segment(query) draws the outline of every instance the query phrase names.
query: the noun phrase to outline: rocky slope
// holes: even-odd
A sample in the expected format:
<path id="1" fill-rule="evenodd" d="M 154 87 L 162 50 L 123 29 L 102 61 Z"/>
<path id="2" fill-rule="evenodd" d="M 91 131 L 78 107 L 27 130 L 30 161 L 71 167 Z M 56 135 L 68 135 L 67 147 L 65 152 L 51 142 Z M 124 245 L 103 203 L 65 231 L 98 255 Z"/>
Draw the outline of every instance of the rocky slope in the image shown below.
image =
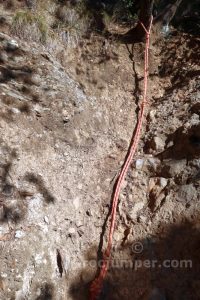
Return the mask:
<path id="1" fill-rule="evenodd" d="M 0 124 L 1 132 L 0 155 L 1 160 L 0 171 L 1 186 L 0 201 L 0 263 L 0 299 L 47 299 L 88 299 L 88 285 L 95 275 L 97 254 L 108 234 L 101 236 L 109 209 L 111 196 L 114 183 L 127 151 L 137 119 L 137 113 L 142 91 L 144 44 L 126 45 L 96 35 L 83 39 L 78 47 L 70 51 L 62 48 L 62 58 L 40 44 L 20 39 L 6 29 L 0 35 Z M 153 34 L 150 52 L 149 104 L 141 143 L 126 180 L 120 198 L 114 243 L 112 264 L 100 299 L 195 299 L 199 299 L 199 198 L 200 113 L 199 74 L 199 39 L 174 32 L 166 39 L 159 39 Z M 192 267 L 151 267 L 140 266 L 136 268 L 138 262 L 157 260 L 161 263 L 166 260 L 192 260 Z"/>

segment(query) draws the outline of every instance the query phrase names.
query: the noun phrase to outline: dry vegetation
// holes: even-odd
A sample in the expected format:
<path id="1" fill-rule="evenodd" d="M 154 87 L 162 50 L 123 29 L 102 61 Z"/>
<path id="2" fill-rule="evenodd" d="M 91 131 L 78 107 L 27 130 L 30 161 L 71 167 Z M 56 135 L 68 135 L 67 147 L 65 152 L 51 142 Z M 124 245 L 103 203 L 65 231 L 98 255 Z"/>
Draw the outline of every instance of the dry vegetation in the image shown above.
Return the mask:
<path id="1" fill-rule="evenodd" d="M 35 9 L 31 9 L 27 8 L 27 5 L 20 7 L 11 1 L 12 5 L 10 3 L 9 8 L 13 10 L 13 17 L 11 29 L 11 33 L 27 41 L 33 41 L 45 45 L 48 50 L 58 52 L 64 48 L 68 50 L 77 47 L 83 37 L 87 33 L 91 23 L 91 19 L 88 13 L 84 12 L 84 8 L 81 6 L 74 7 L 57 3 L 54 1 L 37 2 L 37 6 L 29 4 L 29 7 L 35 7 Z"/>
<path id="2" fill-rule="evenodd" d="M 28 40 L 45 43 L 47 39 L 48 33 L 48 26 L 44 16 L 43 16 L 39 14 L 35 14 L 29 11 L 23 10 L 25 11 L 17 11 L 13 19 L 12 30 L 12 32 L 21 38 Z"/>

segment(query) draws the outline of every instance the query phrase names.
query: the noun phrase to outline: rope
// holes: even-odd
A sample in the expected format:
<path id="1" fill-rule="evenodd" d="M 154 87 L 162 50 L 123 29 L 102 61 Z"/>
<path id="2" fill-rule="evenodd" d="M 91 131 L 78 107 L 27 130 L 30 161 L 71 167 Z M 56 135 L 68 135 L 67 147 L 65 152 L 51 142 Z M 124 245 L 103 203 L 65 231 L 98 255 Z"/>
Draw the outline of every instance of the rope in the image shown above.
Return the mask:
<path id="1" fill-rule="evenodd" d="M 147 95 L 148 79 L 149 51 L 150 35 L 153 18 L 152 16 L 151 19 L 149 29 L 146 29 L 144 25 L 140 21 L 140 23 L 144 30 L 146 34 L 145 56 L 144 79 L 144 85 L 143 100 L 141 104 L 140 112 L 138 117 L 138 121 L 135 134 L 132 140 L 132 143 L 130 147 L 129 152 L 123 167 L 119 175 L 114 193 L 112 205 L 111 216 L 111 223 L 110 227 L 108 240 L 107 247 L 103 256 L 103 262 L 101 267 L 100 272 L 97 278 L 95 278 L 91 285 L 90 290 L 90 300 L 97 300 L 101 292 L 103 286 L 103 282 L 108 270 L 111 252 L 113 237 L 115 226 L 116 216 L 116 212 L 118 204 L 119 196 L 122 184 L 123 181 L 126 175 L 130 165 L 133 157 L 136 151 L 140 138 L 142 126 L 144 118 L 144 114 L 147 103 Z"/>

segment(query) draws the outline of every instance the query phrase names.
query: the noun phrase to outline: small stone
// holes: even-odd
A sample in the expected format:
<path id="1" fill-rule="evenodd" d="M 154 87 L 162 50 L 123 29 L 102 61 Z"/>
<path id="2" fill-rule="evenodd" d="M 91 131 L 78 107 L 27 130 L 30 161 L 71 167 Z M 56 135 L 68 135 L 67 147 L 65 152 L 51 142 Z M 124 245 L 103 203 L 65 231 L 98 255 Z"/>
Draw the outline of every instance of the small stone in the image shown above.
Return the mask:
<path id="1" fill-rule="evenodd" d="M 7 40 L 6 49 L 9 51 L 14 51 L 18 49 L 19 47 L 18 43 L 16 42 L 18 41 L 12 40 L 8 41 Z"/>
<path id="2" fill-rule="evenodd" d="M 155 136 L 152 138 L 148 140 L 147 141 L 145 146 L 147 153 L 152 153 L 154 151 L 160 152 L 164 150 L 165 148 L 165 143 L 166 137 L 163 135 L 158 135 L 160 136 Z"/>
<path id="3" fill-rule="evenodd" d="M 14 187 L 13 186 L 9 184 L 5 184 L 2 190 L 2 194 L 8 197 L 11 196 L 12 196 L 14 189 Z"/>
<path id="4" fill-rule="evenodd" d="M 167 143 L 167 148 L 173 147 L 174 145 L 174 141 L 169 141 L 168 145 Z"/>
<path id="5" fill-rule="evenodd" d="M 163 35 L 164 36 L 166 37 L 169 33 L 170 29 L 169 30 L 169 25 L 167 24 L 163 26 L 161 32 Z"/>
<path id="6" fill-rule="evenodd" d="M 32 75 L 30 79 L 30 83 L 35 85 L 38 86 L 39 86 L 41 82 L 41 77 L 37 74 L 33 74 L 35 75 Z"/>
<path id="7" fill-rule="evenodd" d="M 23 231 L 19 230 L 18 229 L 15 233 L 15 238 L 18 238 L 19 239 L 25 236 L 25 233 Z"/>
<path id="8" fill-rule="evenodd" d="M 63 108 L 62 113 L 63 117 L 65 118 L 69 116 L 69 114 L 68 110 L 64 109 Z"/>
<path id="9" fill-rule="evenodd" d="M 71 119 L 67 116 L 63 116 L 63 123 L 68 123 L 70 120 Z"/>
<path id="10" fill-rule="evenodd" d="M 189 127 L 188 125 L 189 128 L 192 126 L 198 125 L 200 121 L 199 120 L 199 115 L 195 113 L 191 116 L 189 124 L 190 123 Z"/>
<path id="11" fill-rule="evenodd" d="M 42 264 L 43 260 L 43 255 L 38 253 L 38 254 L 35 255 L 35 260 L 36 264 L 39 264 L 37 265 Z"/>
<path id="12" fill-rule="evenodd" d="M 71 226 L 68 230 L 68 233 L 71 234 L 75 234 L 76 233 L 76 229 L 72 227 Z"/>
<path id="13" fill-rule="evenodd" d="M 149 117 L 151 121 L 154 121 L 155 120 L 156 110 L 151 110 L 149 113 Z"/>
<path id="14" fill-rule="evenodd" d="M 12 113 L 17 114 L 21 113 L 20 112 L 20 110 L 16 108 L 11 108 Z"/>
<path id="15" fill-rule="evenodd" d="M 116 232 L 114 236 L 115 241 L 118 242 L 123 240 L 123 236 L 120 232 Z"/>
<path id="16" fill-rule="evenodd" d="M 135 165 L 135 166 L 137 170 L 141 170 L 144 164 L 144 159 L 137 159 Z"/>
<path id="17" fill-rule="evenodd" d="M 166 178 L 162 177 L 160 177 L 160 181 L 159 184 L 160 182 L 160 187 L 165 188 L 167 186 L 168 180 Z"/>
<path id="18" fill-rule="evenodd" d="M 161 137 L 157 137 L 159 136 L 155 137 L 154 136 L 152 146 L 153 150 L 159 151 L 163 151 L 164 149 L 165 143 Z"/>
<path id="19" fill-rule="evenodd" d="M 80 200 L 77 196 L 74 200 L 73 198 L 73 204 L 76 210 L 78 210 L 78 209 L 80 205 Z"/>
<path id="20" fill-rule="evenodd" d="M 5 52 L 1 52 L 0 55 L 0 62 L 4 63 L 8 61 L 8 56 Z"/>
<path id="21" fill-rule="evenodd" d="M 45 223 L 49 224 L 49 220 L 47 216 L 44 216 L 44 219 Z"/>

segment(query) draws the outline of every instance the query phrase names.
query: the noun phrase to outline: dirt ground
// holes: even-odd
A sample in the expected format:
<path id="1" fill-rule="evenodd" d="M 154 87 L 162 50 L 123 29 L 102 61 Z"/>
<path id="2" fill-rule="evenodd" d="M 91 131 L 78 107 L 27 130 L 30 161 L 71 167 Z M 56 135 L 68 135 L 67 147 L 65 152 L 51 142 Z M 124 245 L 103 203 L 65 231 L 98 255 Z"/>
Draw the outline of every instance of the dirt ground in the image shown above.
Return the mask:
<path id="1" fill-rule="evenodd" d="M 83 40 L 80 46 L 71 52 L 63 52 L 60 60 L 36 43 L 28 43 L 3 30 L 0 34 L 0 125 L 1 133 L 0 154 L 0 299 L 5 300 L 84 300 L 88 299 L 88 287 L 96 272 L 102 249 L 106 245 L 108 224 L 107 220 L 114 183 L 125 158 L 136 123 L 143 87 L 143 70 L 144 44 L 125 45 L 111 38 L 106 39 L 95 34 Z M 110 300 L 122 299 L 127 300 L 200 300 L 200 203 L 200 159 L 200 96 L 199 39 L 173 30 L 169 36 L 159 38 L 153 33 L 150 50 L 148 106 L 140 144 L 121 192 L 110 269 L 99 299 Z"/>

